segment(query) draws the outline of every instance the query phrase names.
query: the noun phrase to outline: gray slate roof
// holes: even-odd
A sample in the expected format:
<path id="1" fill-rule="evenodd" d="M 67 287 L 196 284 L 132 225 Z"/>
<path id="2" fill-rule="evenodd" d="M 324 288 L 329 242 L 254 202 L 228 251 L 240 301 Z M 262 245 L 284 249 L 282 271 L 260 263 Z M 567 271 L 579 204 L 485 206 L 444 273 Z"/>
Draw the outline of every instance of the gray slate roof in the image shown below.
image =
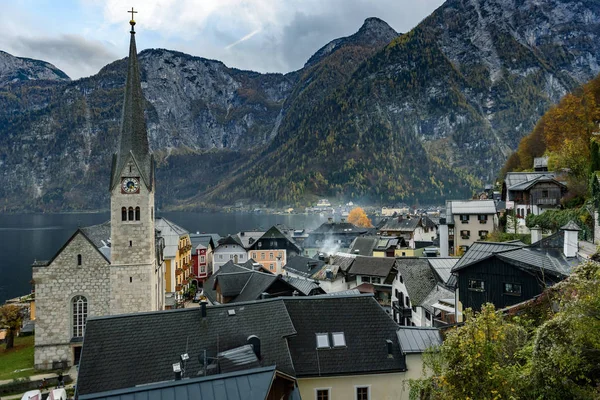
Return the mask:
<path id="1" fill-rule="evenodd" d="M 275 366 L 251 369 L 242 371 L 203 377 L 174 381 L 174 380 L 124 389 L 79 396 L 80 400 L 194 400 L 263 400 L 267 398 L 275 375 Z"/>
<path id="2" fill-rule="evenodd" d="M 283 269 L 292 273 L 303 276 L 308 277 L 310 276 L 320 269 L 325 263 L 324 261 L 302 256 L 298 255 L 289 259 Z"/>
<path id="3" fill-rule="evenodd" d="M 119 182 L 119 175 L 131 155 L 140 172 L 143 181 L 148 189 L 152 190 L 154 175 L 154 159 L 150 153 L 144 113 L 145 101 L 141 86 L 135 38 L 135 33 L 131 32 L 127 78 L 125 87 L 120 136 L 119 141 L 119 149 L 113 158 L 111 181 L 110 189 L 114 188 Z"/>
<path id="4" fill-rule="evenodd" d="M 496 253 L 523 247 L 522 245 L 516 243 L 500 242 L 474 242 L 456 264 L 452 270 L 452 272 L 459 270 L 469 265 L 489 257 Z"/>
<path id="5" fill-rule="evenodd" d="M 437 283 L 438 283 L 427 258 L 398 258 L 396 261 L 397 268 L 402 277 L 410 298 L 411 304 L 421 306 L 423 301 L 431 291 L 435 288 Z"/>
<path id="6" fill-rule="evenodd" d="M 365 256 L 372 256 L 373 251 L 377 245 L 379 238 L 377 237 L 356 237 L 350 246 L 349 253 L 352 254 L 357 254 Z"/>
<path id="7" fill-rule="evenodd" d="M 297 278 L 289 276 L 285 276 L 287 277 L 283 277 L 284 280 L 295 288 L 301 293 L 307 296 L 310 295 L 311 292 L 316 291 L 320 293 L 324 293 L 324 292 L 317 283 L 312 280 Z"/>
<path id="8" fill-rule="evenodd" d="M 380 231 L 390 231 L 409 232 L 413 232 L 420 224 L 421 218 L 417 216 L 406 217 L 402 217 L 392 218 L 388 219 L 385 223 L 380 229 Z"/>
<path id="9" fill-rule="evenodd" d="M 430 312 L 433 312 L 433 308 L 432 305 L 443 299 L 452 298 L 454 297 L 455 293 L 447 289 L 443 285 L 437 284 L 431 291 L 423 300 L 420 305 L 424 308 Z"/>
<path id="10" fill-rule="evenodd" d="M 111 224 L 109 220 L 101 224 L 80 228 L 87 238 L 98 248 L 104 247 L 104 244 L 108 244 L 111 234 Z"/>
<path id="11" fill-rule="evenodd" d="M 447 284 L 451 276 L 452 268 L 456 265 L 460 258 L 451 258 L 433 257 L 429 257 L 428 261 L 431 267 L 438 276 L 443 283 Z"/>
<path id="12" fill-rule="evenodd" d="M 243 370 L 250 368 L 256 368 L 260 367 L 260 364 L 252 345 L 248 344 L 236 348 L 220 352 L 216 355 L 219 360 L 219 368 L 221 373 L 233 372 Z"/>
<path id="13" fill-rule="evenodd" d="M 342 253 L 337 253 L 332 256 L 331 255 L 330 264 L 334 265 L 338 265 L 343 272 L 347 272 L 350 269 L 356 258 L 356 256 L 350 254 Z"/>
<path id="14" fill-rule="evenodd" d="M 347 222 L 325 222 L 309 234 L 364 234 L 368 229 L 359 227 Z"/>
<path id="15" fill-rule="evenodd" d="M 496 256 L 500 259 L 522 268 L 536 271 L 543 270 L 564 276 L 570 275 L 572 268 L 580 262 L 576 257 L 568 260 L 560 249 L 536 248 L 522 248 L 497 254 Z"/>
<path id="16" fill-rule="evenodd" d="M 396 262 L 395 258 L 389 257 L 375 257 L 357 256 L 354 260 L 348 274 L 357 275 L 376 276 L 386 278 L 392 271 Z"/>
<path id="17" fill-rule="evenodd" d="M 396 332 L 398 326 L 389 316 L 371 295 L 362 296 L 323 296 L 286 298 L 283 300 L 297 333 L 288 339 L 290 351 L 297 377 L 337 375 L 401 371 L 406 369 L 405 361 L 401 354 Z M 346 347 L 316 350 L 316 333 L 332 333 L 335 332 L 344 332 Z M 393 340 L 393 353 L 391 358 L 387 355 L 386 340 Z"/>
<path id="18" fill-rule="evenodd" d="M 240 305 L 236 304 L 206 307 L 207 316 L 203 319 L 199 308 L 132 314 L 107 317 L 90 318 L 87 323 L 77 385 L 79 395 L 94 393 L 173 379 L 172 364 L 178 362 L 181 354 L 188 353 L 190 357 L 186 366 L 186 376 L 197 376 L 201 368 L 198 357 L 206 349 L 208 357 L 214 357 L 220 352 L 246 345 L 249 335 L 257 335 L 261 340 L 261 366 L 276 365 L 278 370 L 293 376 L 295 373 L 285 337 L 297 333 L 282 301 L 263 301 Z M 227 314 L 230 309 L 235 309 L 235 316 Z"/>
<path id="19" fill-rule="evenodd" d="M 165 381 L 173 379 L 172 364 L 179 361 L 180 354 L 188 353 L 190 357 L 186 365 L 186 376 L 196 376 L 201 369 L 199 357 L 206 349 L 208 357 L 215 357 L 219 353 L 246 345 L 249 336 L 255 335 L 261 340 L 261 356 L 258 363 L 264 367 L 276 365 L 277 370 L 294 377 L 402 372 L 406 369 L 396 332 L 398 327 L 371 295 L 353 296 L 324 296 L 277 298 L 266 300 L 206 307 L 206 317 L 201 317 L 201 309 L 197 308 L 92 318 L 88 319 L 79 372 L 77 389 L 79 396 Z M 316 333 L 344 332 L 346 347 L 316 350 Z M 392 355 L 388 357 L 386 340 L 392 340 Z M 173 329 L 179 330 L 174 336 Z"/>
<path id="20" fill-rule="evenodd" d="M 530 182 L 535 180 L 541 177 L 555 178 L 555 172 L 544 171 L 546 172 L 510 172 L 506 174 L 504 182 L 508 190 L 513 190 L 512 188 L 525 182 Z"/>
<path id="21" fill-rule="evenodd" d="M 462 215 L 477 215 L 481 214 L 484 215 L 497 214 L 496 205 L 494 200 L 451 200 L 446 202 L 447 207 L 446 211 L 446 215 L 449 220 L 454 214 Z"/>
<path id="22" fill-rule="evenodd" d="M 422 353 L 429 348 L 434 346 L 438 346 L 442 344 L 442 338 L 438 328 L 422 327 L 414 327 L 402 326 L 397 331 L 397 335 L 404 354 L 418 353 Z"/>
<path id="23" fill-rule="evenodd" d="M 219 239 L 215 240 L 213 234 L 201 234 L 191 233 L 189 234 L 192 247 L 193 251 L 200 245 L 201 245 L 207 248 L 212 244 L 213 248 L 217 246 L 218 240 Z"/>

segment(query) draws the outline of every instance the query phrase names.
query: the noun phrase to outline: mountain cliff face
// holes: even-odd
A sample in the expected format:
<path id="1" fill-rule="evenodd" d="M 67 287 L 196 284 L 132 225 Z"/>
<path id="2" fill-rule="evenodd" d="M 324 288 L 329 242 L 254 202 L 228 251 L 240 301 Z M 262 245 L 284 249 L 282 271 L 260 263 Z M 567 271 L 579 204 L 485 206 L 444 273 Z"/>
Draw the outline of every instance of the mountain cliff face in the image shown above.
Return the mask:
<path id="1" fill-rule="evenodd" d="M 43 61 L 19 57 L 15 57 L 5 52 L 0 51 L 0 87 L 12 83 L 33 80 L 70 81 L 69 77 L 62 71 L 51 64 Z"/>
<path id="2" fill-rule="evenodd" d="M 600 73 L 600 3 L 594 0 L 449 0 L 409 33 L 399 35 L 379 18 L 369 18 L 356 34 L 330 42 L 313 55 L 301 70 L 288 74 L 261 74 L 228 68 L 221 63 L 166 50 L 146 50 L 139 55 L 151 145 L 159 160 L 157 180 L 159 203 L 165 206 L 232 203 L 239 198 L 272 203 L 298 203 L 316 194 L 382 202 L 409 201 L 433 202 L 467 195 L 483 181 L 493 180 L 508 155 L 547 109 L 569 91 Z M 126 62 L 121 59 L 103 68 L 96 76 L 71 82 L 5 79 L 0 86 L 0 205 L 3 209 L 62 209 L 101 208 L 107 205 L 109 159 L 116 146 Z"/>
<path id="3" fill-rule="evenodd" d="M 483 181 L 493 180 L 505 159 L 548 107 L 570 90 L 595 76 L 600 70 L 600 3 L 595 1 L 477 0 L 449 0 L 411 32 L 397 38 L 362 64 L 343 85 L 317 104 L 305 103 L 293 124 L 282 123 L 278 136 L 259 161 L 230 184 L 215 188 L 205 196 L 211 201 L 250 197 L 257 192 L 272 202 L 291 202 L 313 193 L 383 202 L 406 201 L 439 202 L 445 198 L 467 196 Z M 248 185 L 240 189 L 242 180 Z"/>

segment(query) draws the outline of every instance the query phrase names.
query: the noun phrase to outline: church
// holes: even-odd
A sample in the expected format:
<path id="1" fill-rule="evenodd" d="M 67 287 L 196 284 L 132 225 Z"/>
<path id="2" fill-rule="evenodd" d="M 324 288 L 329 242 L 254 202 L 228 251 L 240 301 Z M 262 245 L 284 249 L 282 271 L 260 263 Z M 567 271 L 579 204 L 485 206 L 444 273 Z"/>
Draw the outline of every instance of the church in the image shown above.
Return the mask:
<path id="1" fill-rule="evenodd" d="M 132 17 L 128 66 L 119 142 L 117 153 L 113 155 L 110 179 L 110 220 L 102 224 L 78 229 L 49 262 L 36 262 L 33 266 L 33 281 L 35 288 L 36 325 L 35 330 L 35 368 L 44 370 L 70 367 L 78 363 L 87 319 L 92 317 L 160 310 L 164 309 L 164 272 L 162 268 L 162 251 L 165 241 L 155 229 L 154 204 L 155 182 L 153 156 L 150 151 L 144 115 L 144 99 L 141 86 L 135 39 L 135 22 Z"/>

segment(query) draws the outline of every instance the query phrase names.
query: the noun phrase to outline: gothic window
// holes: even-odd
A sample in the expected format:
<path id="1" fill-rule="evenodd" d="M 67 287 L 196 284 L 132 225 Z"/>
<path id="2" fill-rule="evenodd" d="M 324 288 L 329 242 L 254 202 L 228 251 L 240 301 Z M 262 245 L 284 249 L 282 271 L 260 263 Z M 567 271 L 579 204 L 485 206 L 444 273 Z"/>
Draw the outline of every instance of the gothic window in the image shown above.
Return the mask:
<path id="1" fill-rule="evenodd" d="M 77 265 L 80 266 L 82 265 L 82 256 L 83 255 L 79 254 L 77 256 Z"/>
<path id="2" fill-rule="evenodd" d="M 128 220 L 133 221 L 134 219 L 134 211 L 133 207 L 129 207 L 128 214 Z"/>
<path id="3" fill-rule="evenodd" d="M 72 306 L 72 333 L 73 337 L 83 337 L 86 321 L 87 321 L 88 309 L 87 299 L 83 296 L 76 296 L 71 300 Z"/>
<path id="4" fill-rule="evenodd" d="M 126 207 L 122 207 L 122 221 L 126 221 L 127 219 L 127 211 Z"/>
<path id="5" fill-rule="evenodd" d="M 140 220 L 140 207 L 136 207 L 135 210 L 135 220 L 138 221 Z"/>

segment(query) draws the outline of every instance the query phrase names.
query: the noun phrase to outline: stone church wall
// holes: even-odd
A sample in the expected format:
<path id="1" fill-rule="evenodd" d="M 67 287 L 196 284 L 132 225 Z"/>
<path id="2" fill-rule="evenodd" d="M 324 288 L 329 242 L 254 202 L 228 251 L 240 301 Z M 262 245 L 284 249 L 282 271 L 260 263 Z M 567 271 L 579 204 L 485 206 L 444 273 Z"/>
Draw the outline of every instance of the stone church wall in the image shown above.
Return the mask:
<path id="1" fill-rule="evenodd" d="M 35 282 L 36 294 L 36 302 L 35 367 L 39 369 L 51 369 L 54 361 L 66 362 L 69 367 L 73 363 L 71 347 L 72 331 L 72 309 L 71 300 L 76 296 L 80 295 L 85 296 L 88 302 L 88 317 L 109 315 L 109 297 L 110 287 L 109 264 L 94 246 L 84 237 L 82 233 L 78 233 L 49 266 L 33 268 L 33 278 Z M 82 266 L 77 265 L 77 254 L 82 256 Z"/>
<path id="2" fill-rule="evenodd" d="M 150 311 L 155 311 L 159 309 L 158 300 L 158 281 L 157 276 L 161 271 L 155 272 L 155 266 L 146 264 L 142 265 L 111 265 L 110 272 L 111 290 L 113 294 L 110 300 L 110 315 Z"/>

